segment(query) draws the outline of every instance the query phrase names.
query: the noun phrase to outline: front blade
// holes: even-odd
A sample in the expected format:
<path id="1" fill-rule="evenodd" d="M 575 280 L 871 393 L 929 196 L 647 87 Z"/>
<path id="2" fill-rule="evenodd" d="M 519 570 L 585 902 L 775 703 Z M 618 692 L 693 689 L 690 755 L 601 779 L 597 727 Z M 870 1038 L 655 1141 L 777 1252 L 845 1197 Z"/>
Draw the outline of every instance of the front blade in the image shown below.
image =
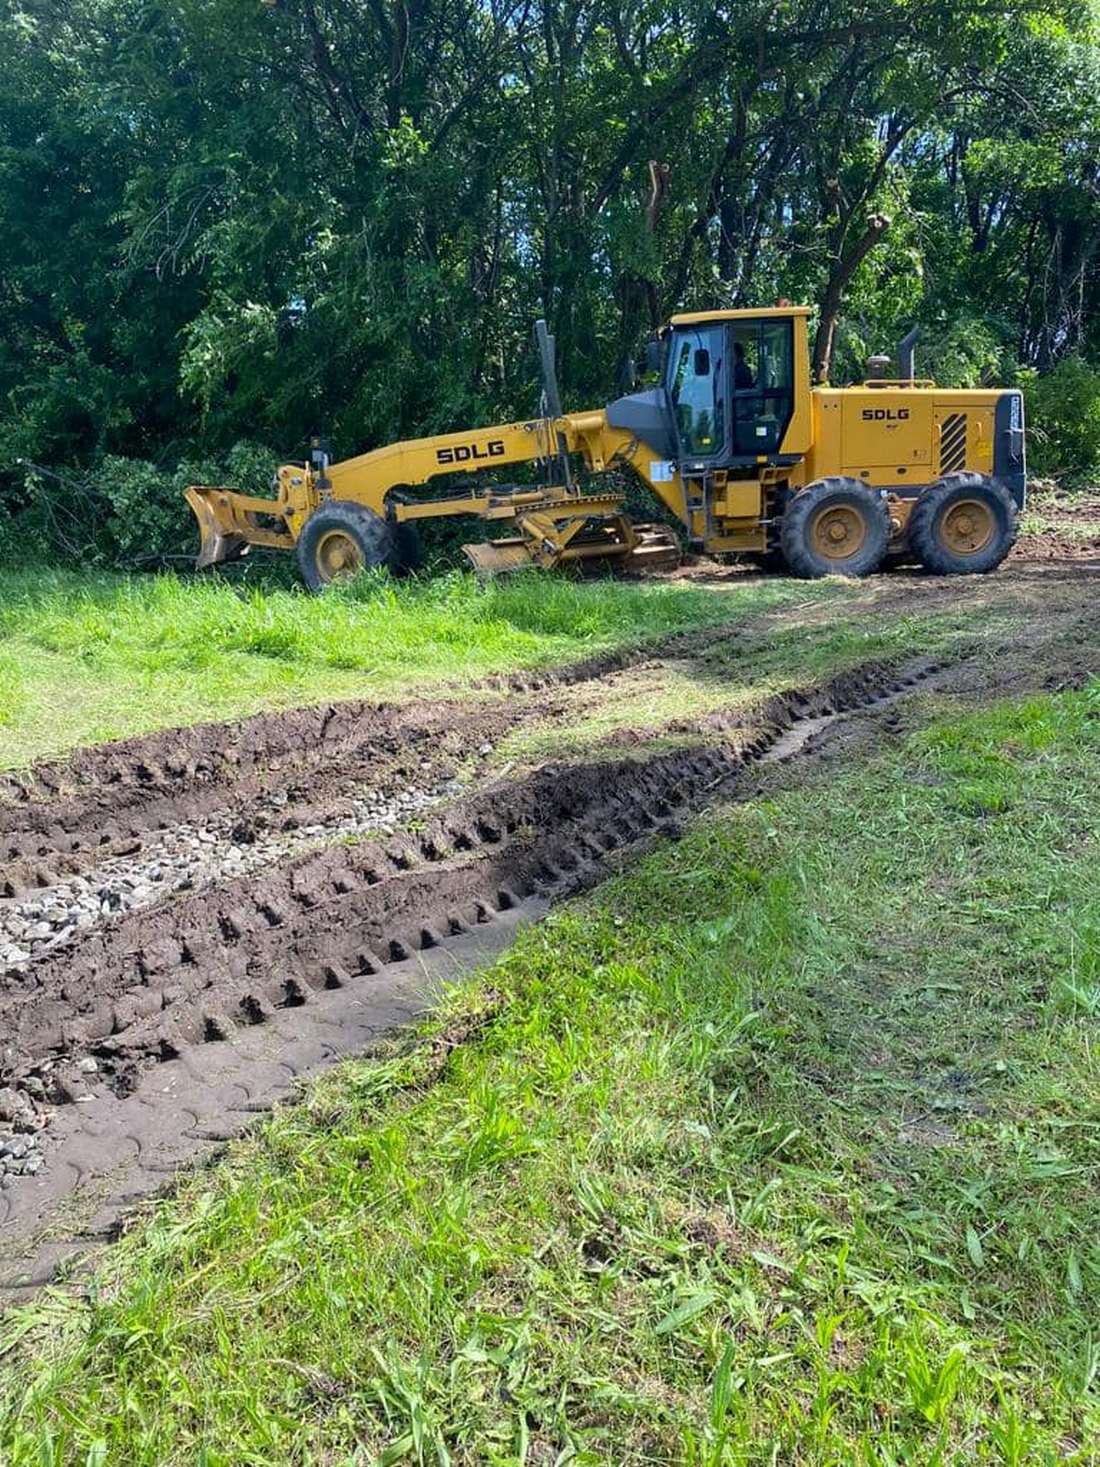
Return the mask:
<path id="1" fill-rule="evenodd" d="M 235 531 L 231 520 L 220 517 L 217 501 L 211 497 L 218 494 L 218 490 L 209 486 L 190 486 L 184 491 L 184 495 L 198 522 L 200 533 L 200 549 L 195 562 L 195 569 L 201 569 L 238 556 L 246 550 L 247 542 Z"/>
<path id="2" fill-rule="evenodd" d="M 525 537 L 517 536 L 494 541 L 462 545 L 462 550 L 477 574 L 487 576 L 505 573 L 529 567 L 534 564 Z"/>

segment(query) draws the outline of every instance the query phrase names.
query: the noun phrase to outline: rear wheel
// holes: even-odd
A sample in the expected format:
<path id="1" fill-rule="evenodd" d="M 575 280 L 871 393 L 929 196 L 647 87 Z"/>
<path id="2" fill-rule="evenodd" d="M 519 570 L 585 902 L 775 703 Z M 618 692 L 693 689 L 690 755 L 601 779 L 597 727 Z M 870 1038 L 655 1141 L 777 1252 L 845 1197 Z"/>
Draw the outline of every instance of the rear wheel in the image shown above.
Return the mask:
<path id="1" fill-rule="evenodd" d="M 316 510 L 305 523 L 297 543 L 297 557 L 303 580 L 311 591 L 318 592 L 337 582 L 350 579 L 363 570 L 381 566 L 391 567 L 395 558 L 392 534 L 385 520 L 365 506 L 349 501 L 333 501 Z"/>
<path id="2" fill-rule="evenodd" d="M 908 535 L 910 546 L 925 569 L 935 574 L 986 573 L 996 568 L 1010 551 L 1016 539 L 1016 507 L 1009 493 L 994 480 L 982 475 L 966 472 L 946 476 L 921 494 L 909 518 Z"/>
<path id="3" fill-rule="evenodd" d="M 855 479 L 826 478 L 791 496 L 784 513 L 780 533 L 780 546 L 788 566 L 795 574 L 805 578 L 817 578 L 833 574 L 859 577 L 873 573 L 881 564 L 890 539 L 889 515 L 882 497 Z"/>

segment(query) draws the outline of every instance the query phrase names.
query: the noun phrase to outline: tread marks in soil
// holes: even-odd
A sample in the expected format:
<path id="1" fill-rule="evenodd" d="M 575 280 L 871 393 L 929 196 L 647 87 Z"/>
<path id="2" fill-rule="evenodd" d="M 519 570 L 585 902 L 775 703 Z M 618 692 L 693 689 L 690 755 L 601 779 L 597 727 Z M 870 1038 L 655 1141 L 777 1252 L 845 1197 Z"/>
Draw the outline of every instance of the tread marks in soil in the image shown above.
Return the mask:
<path id="1" fill-rule="evenodd" d="M 8 1056 L 0 1061 L 3 1083 L 16 1085 L 53 1053 L 91 1052 L 118 1094 L 129 1093 L 140 1069 L 199 1044 L 228 1039 L 237 1031 L 307 1003 L 315 992 L 361 979 L 487 921 L 510 904 L 591 883 L 609 854 L 656 832 L 680 810 L 705 803 L 716 787 L 768 753 L 796 722 L 820 721 L 905 688 L 931 668 L 924 662 L 898 673 L 883 664 L 839 676 L 819 690 L 772 698 L 740 744 L 726 741 L 638 760 L 541 767 L 522 782 L 497 784 L 446 809 L 419 833 L 308 852 L 269 870 L 126 916 L 93 932 L 78 946 L 0 976 L 0 1031 L 9 1035 Z M 723 733 L 745 725 L 726 715 L 709 715 L 682 729 L 698 733 Z"/>
<path id="2" fill-rule="evenodd" d="M 126 1162 L 128 1196 L 160 1190 L 179 1164 L 239 1131 L 293 1089 L 296 1079 L 358 1049 L 421 1006 L 412 989 L 441 953 L 444 963 L 483 933 L 507 929 L 552 898 L 596 883 L 616 853 L 676 826 L 677 816 L 707 803 L 717 790 L 766 757 L 794 729 L 826 723 L 837 714 L 881 703 L 940 670 L 928 659 L 906 665 L 873 664 L 839 676 L 820 688 L 774 697 L 750 720 L 716 713 L 681 725 L 691 735 L 741 734 L 647 758 L 542 767 L 523 780 L 489 787 L 442 810 L 418 833 L 311 851 L 254 876 L 119 918 L 69 950 L 0 977 L 0 1032 L 12 1036 L 0 1058 L 0 1084 L 38 1087 L 52 1056 L 78 1051 L 95 1055 L 101 1084 L 90 1106 L 65 1105 L 57 1112 L 55 1149 L 45 1176 L 54 1201 L 86 1176 Z M 37 1208 L 28 1184 L 0 1191 L 0 1209 L 29 1237 Z M 87 1236 L 63 1244 L 21 1278 L 43 1281 L 90 1242 Z M 126 1211 L 125 1198 L 116 1198 L 93 1222 L 94 1237 L 108 1237 Z M 141 1077 L 158 1075 L 152 1095 Z"/>

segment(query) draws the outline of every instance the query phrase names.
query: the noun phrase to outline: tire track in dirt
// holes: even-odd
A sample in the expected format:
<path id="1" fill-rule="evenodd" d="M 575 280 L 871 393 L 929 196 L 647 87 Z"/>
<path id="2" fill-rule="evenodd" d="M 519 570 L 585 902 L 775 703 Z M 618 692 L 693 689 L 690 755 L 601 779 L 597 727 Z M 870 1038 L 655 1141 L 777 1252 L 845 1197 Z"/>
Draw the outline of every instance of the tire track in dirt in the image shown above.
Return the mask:
<path id="1" fill-rule="evenodd" d="M 320 992 L 306 1009 L 276 1015 L 270 1022 L 242 1031 L 231 1043 L 205 1045 L 147 1071 L 128 1097 L 101 1096 L 59 1112 L 49 1164 L 40 1176 L 0 1192 L 0 1304 L 24 1302 L 40 1288 L 72 1274 L 77 1265 L 120 1235 L 137 1206 L 170 1188 L 177 1173 L 249 1129 L 276 1104 L 292 1097 L 300 1082 L 350 1055 L 369 1053 L 379 1041 L 429 1008 L 441 986 L 492 960 L 509 945 L 519 927 L 542 916 L 547 904 L 530 900 L 447 945 L 387 967 L 369 982 Z"/>
<path id="2" fill-rule="evenodd" d="M 24 772 L 0 772 L 0 896 L 38 886 L 70 857 L 70 867 L 98 849 L 134 839 L 173 820 L 195 820 L 212 809 L 240 807 L 273 788 L 286 793 L 298 823 L 345 790 L 359 791 L 396 774 L 401 778 L 417 772 L 425 755 L 438 762 L 440 741 L 452 761 L 532 715 L 529 698 L 595 681 L 672 655 L 685 656 L 745 636 L 748 621 L 734 626 L 705 627 L 630 646 L 553 669 L 492 676 L 467 685 L 449 684 L 456 695 L 406 704 L 349 700 L 167 730 L 84 749 Z M 469 704 L 470 693 L 502 695 Z M 543 699 L 536 711 L 544 718 L 554 707 Z"/>
<path id="3" fill-rule="evenodd" d="M 165 731 L 82 750 L 23 772 L 0 772 L 0 906 L 137 850 L 147 836 L 216 817 L 230 831 L 238 821 L 261 832 L 296 830 L 351 810 L 364 794 L 409 784 L 448 783 L 473 752 L 531 719 L 549 721 L 575 713 L 575 702 L 554 695 L 590 683 L 601 694 L 618 674 L 678 657 L 706 663 L 731 643 L 756 640 L 793 619 L 801 627 L 829 620 L 837 613 L 833 601 L 772 607 L 732 625 L 694 629 L 552 670 L 489 677 L 455 692 L 457 696 L 400 705 L 351 700 Z M 966 581 L 899 575 L 868 581 L 860 599 L 842 608 L 849 619 L 860 611 L 908 614 L 958 602 L 980 610 L 989 599 L 1049 600 L 1053 592 L 1080 598 L 1082 576 L 1078 569 L 1015 567 L 1012 575 Z M 479 702 L 458 701 L 472 691 L 487 695 Z"/>
<path id="4" fill-rule="evenodd" d="M 8 1181 L 4 1230 L 27 1236 L 64 1198 L 121 1167 L 128 1195 L 148 1190 L 147 1160 L 154 1152 L 169 1169 L 246 1124 L 248 1116 L 274 1103 L 298 1073 L 312 1072 L 362 1044 L 364 1023 L 375 1034 L 396 1022 L 390 1001 L 395 975 L 431 973 L 439 962 L 461 970 L 466 950 L 485 951 L 485 938 L 545 909 L 547 902 L 598 882 L 616 856 L 661 833 L 676 833 L 679 819 L 731 789 L 793 726 L 879 705 L 933 679 L 941 664 L 924 657 L 902 665 L 874 662 L 815 687 L 771 698 L 751 715 L 706 715 L 694 724 L 703 742 L 646 757 L 543 766 L 521 780 L 499 782 L 446 808 L 416 833 L 311 852 L 264 873 L 115 921 L 70 953 L 54 955 L 0 980 L 0 1082 L 35 1105 L 50 1107 L 52 1146 L 41 1174 Z M 284 1040 L 309 1034 L 309 1056 L 277 1085 L 255 1086 L 250 1065 L 257 1054 L 285 1064 Z M 41 1257 L 23 1250 L 17 1265 L 0 1274 L 0 1284 L 47 1277 Z M 229 1105 L 225 1065 L 231 1064 L 238 1099 Z M 92 1240 L 69 1238 L 52 1262 Z M 70 1063 L 78 1055 L 95 1066 L 89 1075 Z M 180 1129 L 181 1107 L 198 1118 Z"/>
<path id="5" fill-rule="evenodd" d="M 0 777 L 0 973 L 77 944 L 120 913 L 150 906 L 168 897 L 256 871 L 323 844 L 385 831 L 480 782 L 499 737 L 523 722 L 553 723 L 571 711 L 562 690 L 595 683 L 603 694 L 627 669 L 658 668 L 667 655 L 700 656 L 745 634 L 740 626 L 682 633 L 548 672 L 487 679 L 477 687 L 513 694 L 465 706 L 446 699 L 399 706 L 349 702 L 169 731 L 78 752 L 70 760 L 44 764 L 25 775 Z"/>
<path id="6" fill-rule="evenodd" d="M 78 752 L 69 763 L 41 766 L 23 779 L 8 777 L 0 808 L 0 897 L 12 899 L 49 886 L 57 877 L 78 875 L 106 859 L 135 852 L 147 835 L 213 816 L 253 828 L 287 830 L 303 827 L 369 792 L 403 782 L 450 778 L 470 751 L 493 741 L 515 720 L 515 710 L 483 704 L 464 710 L 448 704 L 400 706 L 348 703 L 255 717 L 238 723 L 201 725 Z"/>
<path id="7" fill-rule="evenodd" d="M 645 730 L 622 729 L 605 741 L 601 762 L 559 761 L 487 786 L 475 766 L 469 791 L 402 834 L 291 853 L 256 871 L 139 911 L 107 917 L 101 928 L 0 978 L 0 1142 L 5 1096 L 30 1106 L 45 1126 L 45 1165 L 0 1187 L 1 1287 L 21 1296 L 118 1229 L 133 1204 L 169 1183 L 176 1169 L 241 1131 L 307 1076 L 365 1045 L 430 1004 L 434 983 L 450 981 L 505 947 L 518 923 L 539 916 L 551 900 L 594 883 L 641 845 L 717 798 L 752 795 L 775 763 L 800 769 L 838 742 L 856 753 L 899 716 L 883 709 L 919 685 L 969 698 L 1077 684 L 1095 664 L 1096 616 L 1081 607 L 1079 579 L 1029 573 L 1017 578 L 1020 607 L 1031 617 L 1020 644 L 974 642 L 965 661 L 874 662 L 813 688 L 768 699 L 748 712 L 723 710 Z M 219 820 L 267 800 L 292 829 L 313 813 L 330 822 L 367 782 L 444 777 L 461 758 L 521 723 L 574 716 L 580 704 L 563 691 L 579 684 L 582 701 L 602 699 L 619 676 L 669 653 L 704 662 L 717 640 L 745 636 L 745 625 L 684 635 L 549 676 L 493 680 L 484 691 L 511 695 L 474 704 L 341 704 L 126 741 L 4 782 L 0 800 L 0 854 L 26 839 L 36 884 L 68 860 L 94 862 L 109 844 L 172 828 L 184 818 Z M 671 733 L 685 746 L 653 752 L 645 741 Z M 980 610 L 987 592 L 980 586 L 955 595 Z M 752 619 L 756 641 L 770 614 Z M 886 600 L 916 610 L 891 590 Z"/>

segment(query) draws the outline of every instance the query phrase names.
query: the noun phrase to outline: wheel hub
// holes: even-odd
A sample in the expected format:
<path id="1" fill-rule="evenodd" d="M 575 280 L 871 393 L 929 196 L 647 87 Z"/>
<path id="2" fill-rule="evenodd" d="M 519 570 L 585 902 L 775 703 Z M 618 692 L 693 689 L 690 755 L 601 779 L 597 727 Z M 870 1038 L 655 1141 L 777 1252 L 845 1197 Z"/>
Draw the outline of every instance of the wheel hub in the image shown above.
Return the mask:
<path id="1" fill-rule="evenodd" d="M 334 581 L 348 579 L 363 570 L 365 562 L 362 551 L 357 541 L 344 530 L 332 529 L 321 536 L 316 546 L 316 562 L 319 574 L 326 584 L 330 584 Z"/>
<path id="2" fill-rule="evenodd" d="M 849 505 L 831 505 L 822 509 L 814 519 L 811 529 L 811 534 L 814 547 L 819 554 L 831 560 L 846 560 L 857 554 L 863 545 L 867 534 L 867 527 L 864 517 L 856 507 Z"/>
<path id="3" fill-rule="evenodd" d="M 996 532 L 995 518 L 991 508 L 980 500 L 968 499 L 955 502 L 946 509 L 940 521 L 939 536 L 942 546 L 955 555 L 963 556 L 976 554 L 986 547 Z"/>

